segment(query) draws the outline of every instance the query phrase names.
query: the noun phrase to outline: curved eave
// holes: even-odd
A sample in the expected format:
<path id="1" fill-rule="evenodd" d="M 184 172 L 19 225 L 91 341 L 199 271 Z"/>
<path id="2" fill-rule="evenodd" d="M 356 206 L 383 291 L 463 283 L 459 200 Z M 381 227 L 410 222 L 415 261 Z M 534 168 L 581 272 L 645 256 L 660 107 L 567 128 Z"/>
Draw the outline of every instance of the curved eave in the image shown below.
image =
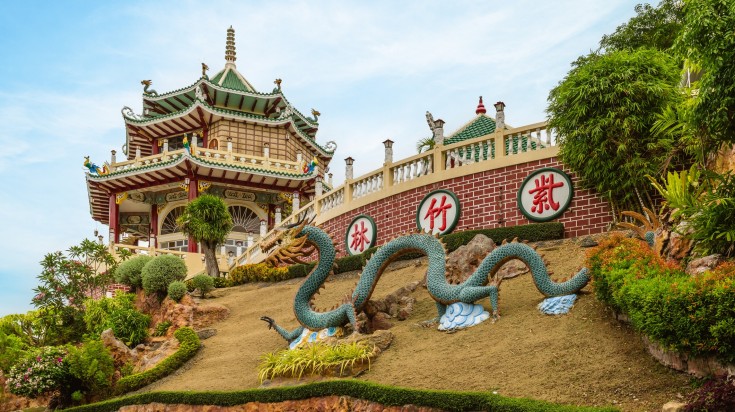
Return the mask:
<path id="1" fill-rule="evenodd" d="M 267 190 L 291 191 L 309 186 L 307 183 L 316 177 L 315 171 L 309 174 L 290 173 L 252 167 L 227 164 L 191 156 L 187 154 L 179 155 L 168 161 L 131 168 L 104 175 L 94 175 L 87 173 L 86 178 L 91 215 L 93 219 L 104 224 L 109 224 L 109 198 L 111 194 L 132 191 L 149 189 L 173 183 L 182 182 L 188 177 L 195 177 L 204 181 L 244 188 Z"/>
<path id="2" fill-rule="evenodd" d="M 157 95 L 143 94 L 143 107 L 148 110 L 148 116 L 156 118 L 168 115 L 185 109 L 195 102 L 195 90 L 197 86 L 202 85 L 207 97 L 207 103 L 211 106 L 223 107 L 232 110 L 270 117 L 277 117 L 277 110 L 284 110 L 289 106 L 298 117 L 294 120 L 296 127 L 312 138 L 318 129 L 318 122 L 304 115 L 292 106 L 280 90 L 269 93 L 262 93 L 254 91 L 245 91 L 232 89 L 216 84 L 205 78 L 202 78 L 195 83 L 187 87 L 163 94 Z"/>
<path id="3" fill-rule="evenodd" d="M 313 138 L 298 128 L 292 116 L 284 118 L 270 118 L 258 115 L 244 113 L 212 106 L 197 99 L 192 102 L 189 107 L 169 114 L 157 117 L 141 117 L 135 118 L 122 114 L 127 128 L 131 128 L 131 134 L 140 137 L 140 140 L 150 142 L 157 138 L 178 135 L 203 128 L 221 118 L 246 121 L 271 127 L 286 126 L 290 127 L 292 132 L 306 144 L 314 149 L 322 159 L 331 159 L 335 152 L 327 150 L 315 142 Z"/>

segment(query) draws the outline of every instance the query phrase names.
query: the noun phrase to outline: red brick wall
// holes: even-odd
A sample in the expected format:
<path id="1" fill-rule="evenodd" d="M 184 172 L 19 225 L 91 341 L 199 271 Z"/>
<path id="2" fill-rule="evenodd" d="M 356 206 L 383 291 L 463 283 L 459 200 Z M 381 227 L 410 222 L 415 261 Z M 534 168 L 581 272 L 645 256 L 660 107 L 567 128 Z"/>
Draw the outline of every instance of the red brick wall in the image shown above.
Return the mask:
<path id="1" fill-rule="evenodd" d="M 563 223 L 565 228 L 565 237 L 575 237 L 604 232 L 612 221 L 611 209 L 604 200 L 591 190 L 579 188 L 577 176 L 564 167 L 558 159 L 551 158 L 478 173 L 448 180 L 404 192 L 359 208 L 348 213 L 329 220 L 321 225 L 338 244 L 338 256 L 344 256 L 344 238 L 348 223 L 357 215 L 364 214 L 371 216 L 375 222 L 378 230 L 377 244 L 381 245 L 398 235 L 416 229 L 415 216 L 417 207 L 425 195 L 436 189 L 448 189 L 455 193 L 460 201 L 462 210 L 460 220 L 454 231 L 489 228 L 533 223 L 520 212 L 517 205 L 517 192 L 524 179 L 532 172 L 543 167 L 554 167 L 564 170 L 572 179 L 574 190 L 573 202 L 557 221 Z M 504 222 L 498 223 L 501 218 Z"/>

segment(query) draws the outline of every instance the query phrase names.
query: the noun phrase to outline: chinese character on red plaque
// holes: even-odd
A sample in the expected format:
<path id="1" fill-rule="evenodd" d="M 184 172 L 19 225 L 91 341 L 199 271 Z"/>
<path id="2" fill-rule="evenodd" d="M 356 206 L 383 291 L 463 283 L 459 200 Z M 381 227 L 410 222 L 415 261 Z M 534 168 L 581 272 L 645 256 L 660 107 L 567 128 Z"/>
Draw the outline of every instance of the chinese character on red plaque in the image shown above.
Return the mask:
<path id="1" fill-rule="evenodd" d="M 349 254 L 353 255 L 360 254 L 369 248 L 375 246 L 377 235 L 377 230 L 374 221 L 368 215 L 360 215 L 355 218 L 352 221 L 348 226 L 345 238 L 345 247 Z"/>
<path id="2" fill-rule="evenodd" d="M 420 203 L 417 211 L 416 220 L 418 228 L 423 231 L 434 234 L 442 234 L 451 232 L 459 221 L 460 213 L 460 204 L 458 198 L 450 191 L 441 189 L 431 192 Z"/>
<path id="3" fill-rule="evenodd" d="M 533 172 L 523 182 L 518 193 L 518 205 L 522 213 L 530 220 L 540 222 L 552 220 L 560 216 L 571 203 L 573 195 L 573 187 L 570 179 L 562 170 L 554 168 L 544 168 Z"/>

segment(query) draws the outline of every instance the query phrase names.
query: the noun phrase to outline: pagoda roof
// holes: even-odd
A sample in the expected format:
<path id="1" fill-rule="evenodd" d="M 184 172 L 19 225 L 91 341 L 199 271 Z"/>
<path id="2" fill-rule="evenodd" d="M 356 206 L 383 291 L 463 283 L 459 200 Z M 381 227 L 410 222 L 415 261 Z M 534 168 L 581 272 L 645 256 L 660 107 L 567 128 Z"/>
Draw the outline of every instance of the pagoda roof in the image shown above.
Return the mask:
<path id="1" fill-rule="evenodd" d="M 483 113 L 481 113 L 461 127 L 456 131 L 444 139 L 444 144 L 447 145 L 487 135 L 495 132 L 496 128 L 496 124 L 495 119 Z"/>
<path id="2" fill-rule="evenodd" d="M 315 133 L 316 127 L 307 128 L 312 124 L 316 125 L 314 121 L 305 117 L 295 110 L 289 110 L 290 106 L 280 92 L 261 96 L 253 96 L 255 103 L 257 98 L 265 106 L 269 105 L 274 106 L 282 102 L 288 106 L 284 110 L 273 111 L 273 115 L 260 114 L 230 109 L 212 105 L 209 101 L 213 100 L 207 92 L 197 95 L 196 88 L 210 84 L 206 79 L 202 79 L 191 87 L 194 91 L 194 97 L 190 100 L 176 99 L 179 105 L 173 106 L 179 110 L 155 116 L 137 115 L 130 108 L 124 107 L 122 112 L 128 134 L 133 140 L 141 140 L 147 143 L 156 138 L 178 135 L 200 129 L 213 121 L 225 118 L 269 126 L 283 126 L 288 127 L 292 134 L 314 150 L 314 154 L 325 160 L 331 159 L 337 146 L 330 142 L 323 146 L 314 141 L 314 133 L 308 133 L 312 128 Z M 181 95 L 186 95 L 189 90 L 184 90 Z"/>
<path id="3" fill-rule="evenodd" d="M 274 82 L 277 86 L 269 93 L 259 93 L 237 69 L 234 36 L 234 31 L 231 26 L 227 32 L 227 43 L 225 55 L 226 66 L 210 79 L 206 74 L 207 67 L 204 63 L 201 78 L 187 87 L 160 94 L 153 90 L 148 90 L 151 81 L 142 82 L 146 85 L 143 95 L 143 115 L 136 115 L 128 107 L 123 108 L 123 116 L 125 120 L 128 147 L 137 140 L 149 143 L 156 138 L 173 136 L 194 131 L 205 127 L 217 116 L 272 126 L 288 125 L 294 136 L 313 149 L 313 153 L 326 161 L 332 157 L 336 145 L 321 146 L 314 140 L 318 129 L 318 113 L 312 110 L 313 118 L 305 116 L 288 101 L 282 92 L 279 79 Z"/>
<path id="4" fill-rule="evenodd" d="M 87 173 L 86 178 L 90 208 L 90 212 L 95 220 L 105 224 L 109 224 L 108 210 L 110 193 L 119 193 L 138 190 L 143 190 L 169 184 L 182 182 L 189 177 L 196 177 L 204 181 L 226 184 L 247 188 L 289 191 L 304 187 L 307 182 L 315 178 L 319 173 L 318 168 L 305 174 L 293 167 L 293 171 L 271 166 L 240 164 L 230 161 L 191 155 L 188 151 L 183 150 L 163 155 L 159 155 L 151 159 L 143 159 L 133 162 L 125 162 L 114 171 L 107 174 L 99 175 Z"/>

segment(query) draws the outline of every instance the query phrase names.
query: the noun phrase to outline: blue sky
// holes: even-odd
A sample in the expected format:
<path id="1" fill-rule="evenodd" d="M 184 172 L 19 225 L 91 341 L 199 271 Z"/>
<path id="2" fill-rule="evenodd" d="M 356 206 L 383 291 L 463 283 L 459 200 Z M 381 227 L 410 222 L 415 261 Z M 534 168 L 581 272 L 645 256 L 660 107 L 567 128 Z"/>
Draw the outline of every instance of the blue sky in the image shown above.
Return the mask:
<path id="1" fill-rule="evenodd" d="M 29 1 L 3 2 L 0 8 L 0 164 L 0 316 L 29 310 L 40 262 L 45 253 L 68 248 L 99 229 L 102 234 L 108 231 L 90 218 L 82 162 L 86 154 L 99 165 L 124 143 L 124 130 L 120 110 L 126 105 L 141 113 L 141 79 L 153 79 L 153 88 L 162 93 L 192 84 L 201 75 L 200 62 L 206 62 L 214 74 L 224 66 L 225 31 L 231 24 L 236 30 L 238 70 L 259 90 L 272 90 L 274 78 L 282 78 L 284 95 L 303 113 L 314 107 L 322 113 L 317 141 L 335 140 L 339 145 L 331 168 L 337 185 L 344 179 L 344 157 L 354 157 L 356 177 L 382 165 L 382 140 L 393 139 L 396 160 L 414 153 L 416 141 L 430 134 L 424 115 L 427 110 L 446 121 L 445 130 L 449 134 L 472 118 L 480 94 L 492 114 L 492 103 L 502 99 L 506 104 L 506 123 L 516 126 L 544 120 L 547 94 L 567 73 L 571 61 L 597 47 L 598 39 L 632 17 L 636 1 L 564 1 L 409 1 L 405 2 L 299 1 L 260 2 L 192 1 L 160 2 Z"/>

